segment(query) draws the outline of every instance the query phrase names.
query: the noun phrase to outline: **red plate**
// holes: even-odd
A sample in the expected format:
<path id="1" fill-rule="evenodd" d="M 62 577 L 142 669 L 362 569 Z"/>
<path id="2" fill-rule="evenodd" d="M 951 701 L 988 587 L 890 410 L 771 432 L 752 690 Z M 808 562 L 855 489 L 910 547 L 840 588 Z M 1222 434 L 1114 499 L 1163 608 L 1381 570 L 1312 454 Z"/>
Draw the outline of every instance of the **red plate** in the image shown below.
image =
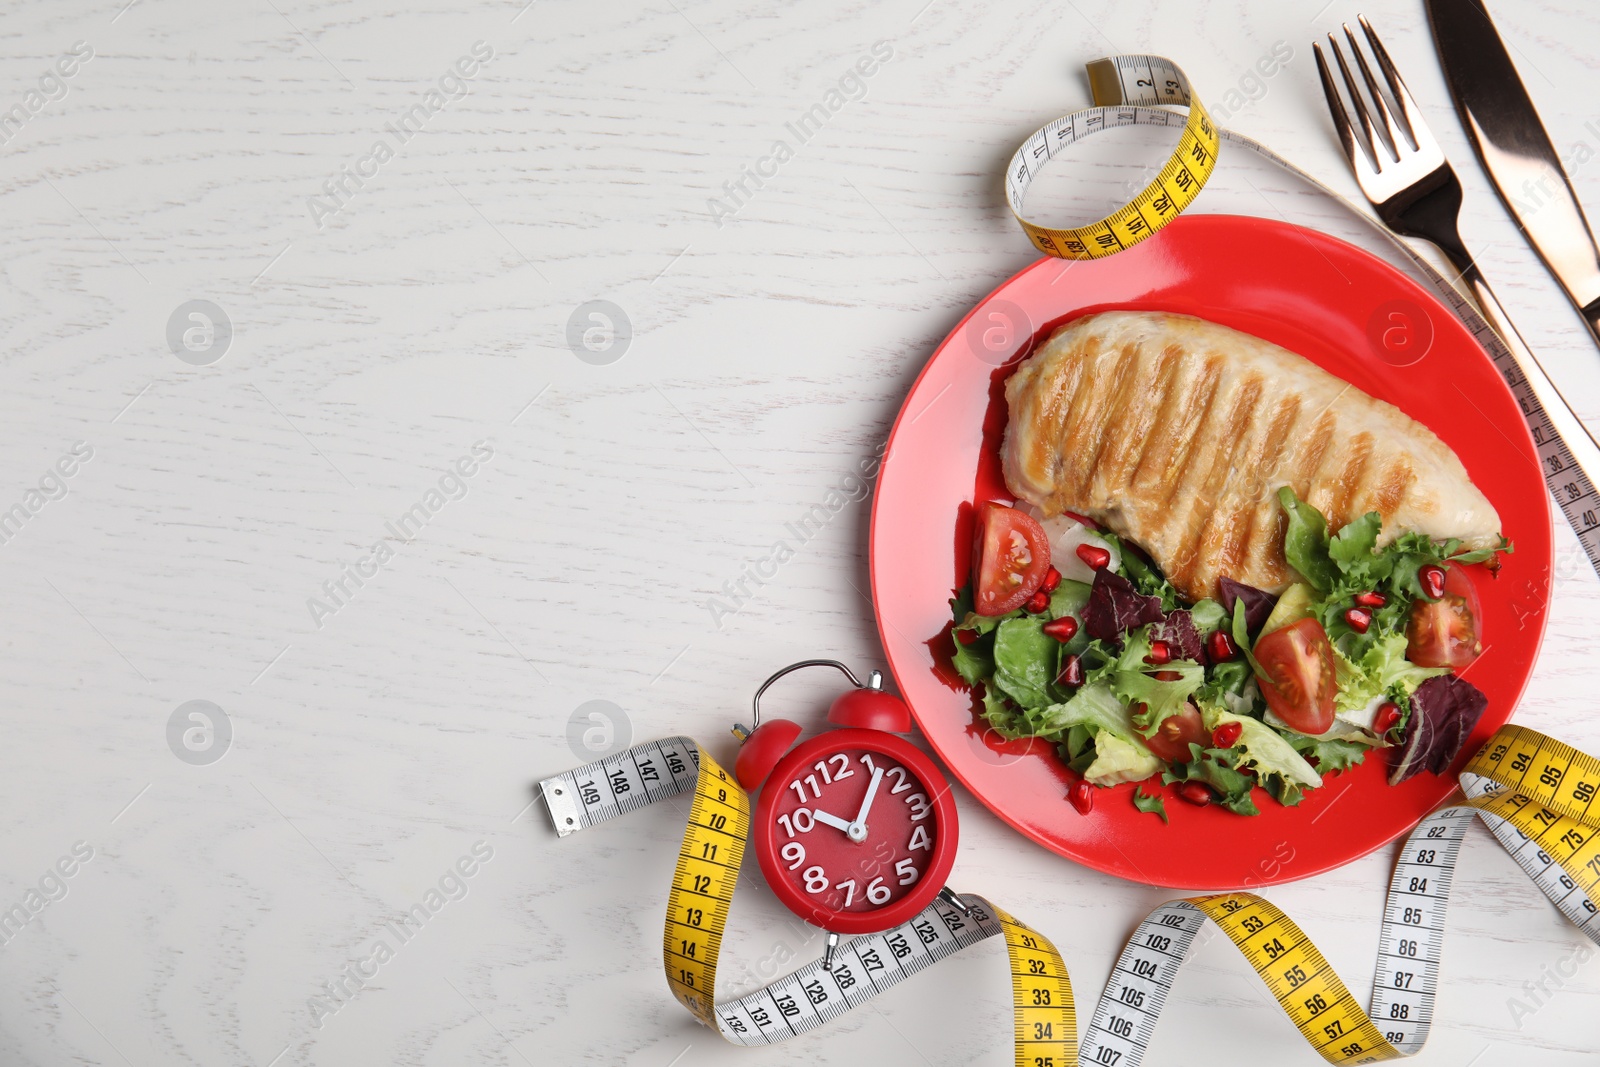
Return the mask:
<path id="1" fill-rule="evenodd" d="M 1013 365 L 1061 323 L 1109 309 L 1161 310 L 1203 317 L 1281 345 L 1422 421 L 1452 447 L 1499 514 L 1515 547 L 1497 579 L 1475 574 L 1484 607 L 1485 652 L 1465 675 L 1489 696 L 1488 709 L 1460 757 L 1461 763 L 1508 719 L 1531 672 L 1545 625 L 1553 555 L 1549 504 L 1530 434 L 1503 379 L 1467 329 L 1429 292 L 1371 254 L 1319 232 L 1264 219 L 1213 215 L 1182 217 L 1157 236 L 1105 260 L 1073 263 L 1044 259 L 1024 269 L 979 304 L 941 344 L 910 391 L 891 435 L 873 508 L 871 566 L 875 612 L 891 668 L 924 733 L 955 776 L 994 812 L 1037 843 L 1083 864 L 1133 881 L 1187 889 L 1228 890 L 1305 878 L 1353 860 L 1405 833 L 1452 791 L 1455 780 L 1422 773 L 1396 789 L 1386 785 L 1387 753 L 1374 753 L 1354 770 L 1331 776 L 1298 807 L 1285 809 L 1258 790 L 1259 817 L 1249 818 L 1168 798 L 1170 826 L 1132 807 L 1131 784 L 1097 792 L 1093 814 L 1080 816 L 1064 798 L 1072 777 L 1047 743 L 1002 741 L 978 714 L 979 702 L 950 668 L 949 596 L 966 582 L 974 500 L 1008 498 L 997 454 L 1007 415 L 1001 388 Z"/>

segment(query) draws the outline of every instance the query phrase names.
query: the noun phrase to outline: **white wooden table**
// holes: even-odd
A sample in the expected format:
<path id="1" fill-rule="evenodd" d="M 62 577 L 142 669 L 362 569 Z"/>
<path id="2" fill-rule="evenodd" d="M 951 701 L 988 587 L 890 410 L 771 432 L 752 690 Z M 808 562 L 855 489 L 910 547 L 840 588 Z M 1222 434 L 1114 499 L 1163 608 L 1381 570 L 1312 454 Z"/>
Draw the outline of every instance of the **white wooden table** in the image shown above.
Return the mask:
<path id="1" fill-rule="evenodd" d="M 9 1064 L 543 1064 L 1012 1063 L 1003 950 L 988 942 L 815 1035 L 763 1052 L 727 1048 L 671 1001 L 660 973 L 659 914 L 682 814 L 663 806 L 559 844 L 530 803 L 533 780 L 577 764 L 567 722 L 590 700 L 615 704 L 636 740 L 683 731 L 719 745 L 757 680 L 808 654 L 880 662 L 865 590 L 866 501 L 851 504 L 733 614 L 714 618 L 706 604 L 882 442 L 903 392 L 932 348 L 973 302 L 1033 257 L 999 197 L 999 170 L 1023 135 L 1088 98 L 1080 64 L 1113 51 L 1155 51 L 1178 60 L 1228 121 L 1353 195 L 1317 87 L 1309 41 L 1356 13 L 1351 1 L 1153 3 L 663 0 L 371 4 L 268 0 L 239 4 L 31 0 L 0 21 L 0 110 L 22 106 L 0 142 L 3 223 L 0 510 L 22 505 L 1 542 L 4 735 L 0 756 L 0 908 L 23 907 L 0 948 L 0 1061 Z M 1484 833 L 1473 833 L 1456 888 L 1437 1029 L 1419 1064 L 1589 1064 L 1600 1055 L 1600 965 Z M 1167 893 L 1112 880 L 1034 848 L 964 793 L 956 886 L 987 893 L 1038 925 L 1062 947 L 1086 1012 L 1126 934 Z M 1600 418 L 1600 357 L 1475 170 L 1437 72 L 1419 3 L 1373 2 L 1374 18 L 1469 187 L 1468 232 L 1529 342 L 1552 360 L 1590 418 Z M 1151 1056 L 1155 1064 L 1317 1063 L 1230 945 L 1217 938 L 1186 969 Z M 1556 144 L 1600 153 L 1600 13 L 1580 0 L 1532 0 L 1495 10 Z M 1558 517 L 1559 572 L 1546 643 L 1518 719 L 1598 753 L 1600 585 Z M 1332 874 L 1270 890 L 1366 997 L 1391 849 Z M 1259 164 L 1228 161 L 1196 209 L 1278 216 L 1355 234 L 1342 209 Z M 822 946 L 761 890 L 736 903 L 724 981 L 812 959 Z M 1094 214 L 1152 152 L 1134 136 L 1066 162 L 1039 202 L 1079 218 Z M 631 332 L 600 354 L 568 345 L 569 318 L 596 299 L 621 308 Z M 797 682 L 775 706 L 817 722 L 831 682 Z M 845 99 L 802 138 L 789 128 L 833 89 Z M 1571 174 L 1591 209 L 1600 210 L 1600 164 Z M 187 316 L 196 299 L 222 309 L 232 337 Z M 1268 79 L 1250 72 L 1282 40 L 1293 56 Z"/>

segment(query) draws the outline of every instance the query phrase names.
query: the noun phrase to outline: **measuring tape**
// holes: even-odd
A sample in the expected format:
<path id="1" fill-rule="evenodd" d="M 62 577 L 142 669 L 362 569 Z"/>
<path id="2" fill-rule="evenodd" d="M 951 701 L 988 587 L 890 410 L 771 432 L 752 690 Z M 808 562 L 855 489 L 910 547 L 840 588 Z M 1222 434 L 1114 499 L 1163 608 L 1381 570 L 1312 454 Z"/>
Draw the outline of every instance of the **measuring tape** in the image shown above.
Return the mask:
<path id="1" fill-rule="evenodd" d="M 1216 167 L 1219 132 L 1180 69 L 1168 59 L 1148 55 L 1124 55 L 1094 61 L 1087 66 L 1095 107 L 1061 117 L 1031 135 L 1014 155 L 1007 169 L 1006 192 L 1008 204 L 1020 225 L 1039 249 L 1052 256 L 1083 260 L 1112 255 L 1151 236 L 1190 205 Z M 1174 105 L 1188 108 L 1178 144 L 1155 178 L 1128 204 L 1092 225 L 1072 228 L 1043 227 L 1030 222 L 1021 213 L 1026 193 L 1038 173 L 1059 153 L 1084 138 L 1111 127 L 1139 124 L 1171 125 L 1176 114 L 1151 105 Z"/>
<path id="2" fill-rule="evenodd" d="M 1221 141 L 1256 154 L 1336 200 L 1394 245 L 1425 277 L 1486 351 L 1509 385 L 1529 427 L 1544 481 L 1595 570 L 1600 573 L 1600 495 L 1584 464 L 1600 473 L 1600 448 L 1542 367 L 1510 350 L 1469 299 L 1402 240 L 1351 201 L 1253 139 L 1215 126 L 1178 66 L 1160 56 L 1122 54 L 1087 64 L 1094 107 L 1064 116 L 1031 135 L 1013 157 L 1006 173 L 1006 200 L 1029 239 L 1044 253 L 1059 258 L 1079 260 L 1106 257 L 1153 235 L 1190 205 L 1214 170 Z M 1126 206 L 1090 226 L 1063 229 L 1037 226 L 1021 216 L 1024 194 L 1043 167 L 1070 144 L 1104 129 L 1138 125 L 1181 127 L 1179 141 L 1154 181 Z M 1186 107 L 1186 113 L 1165 109 L 1161 104 Z M 1575 441 L 1583 462 L 1568 444 Z"/>
<path id="3" fill-rule="evenodd" d="M 1371 1007 L 1366 1012 L 1294 920 L 1264 898 L 1244 892 L 1201 896 L 1163 903 L 1138 926 L 1119 957 L 1079 1047 L 1075 1005 L 1067 969 L 1051 940 L 978 895 L 948 894 L 901 927 L 845 941 L 828 968 L 819 960 L 735 1000 L 716 1001 L 715 973 L 750 822 L 749 797 L 692 738 L 675 737 L 634 747 L 539 783 L 552 823 L 562 837 L 691 790 L 693 798 L 669 893 L 662 956 L 669 988 L 694 1016 L 732 1043 L 748 1046 L 781 1042 L 833 1020 L 952 953 L 995 935 L 1005 937 L 1013 991 L 1013 1027 L 1017 1067 L 1073 1067 L 1080 1062 L 1115 1067 L 1140 1065 L 1176 976 L 1205 921 L 1210 918 L 1234 942 L 1307 1041 L 1332 1064 L 1374 1063 L 1416 1053 L 1427 1039 L 1436 997 L 1449 891 L 1462 840 L 1472 819 L 1480 818 L 1539 888 L 1588 937 L 1600 945 L 1600 761 L 1526 728 L 1506 725 L 1472 758 L 1459 779 L 1466 799 L 1429 815 L 1406 839 L 1387 894 Z"/>

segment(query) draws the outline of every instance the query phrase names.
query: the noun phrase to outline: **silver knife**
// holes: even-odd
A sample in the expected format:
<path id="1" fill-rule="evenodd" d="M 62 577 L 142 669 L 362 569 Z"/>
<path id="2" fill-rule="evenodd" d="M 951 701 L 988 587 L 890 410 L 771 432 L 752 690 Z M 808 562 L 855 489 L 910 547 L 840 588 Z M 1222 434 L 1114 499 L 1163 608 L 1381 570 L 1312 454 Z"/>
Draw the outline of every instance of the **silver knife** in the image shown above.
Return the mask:
<path id="1" fill-rule="evenodd" d="M 1447 85 L 1479 160 L 1512 217 L 1584 319 L 1600 344 L 1600 254 L 1575 193 L 1512 61 L 1481 0 L 1425 0 Z"/>

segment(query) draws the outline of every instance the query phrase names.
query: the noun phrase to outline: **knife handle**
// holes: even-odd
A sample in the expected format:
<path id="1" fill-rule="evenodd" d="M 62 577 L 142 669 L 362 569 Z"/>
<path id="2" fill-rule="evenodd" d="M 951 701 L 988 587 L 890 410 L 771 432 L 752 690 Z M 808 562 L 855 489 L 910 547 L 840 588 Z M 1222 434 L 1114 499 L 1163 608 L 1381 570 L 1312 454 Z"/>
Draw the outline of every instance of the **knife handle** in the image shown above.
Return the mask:
<path id="1" fill-rule="evenodd" d="M 1565 444 L 1571 458 L 1585 475 L 1591 486 L 1596 485 L 1595 476 L 1600 474 L 1600 446 L 1519 334 L 1475 263 L 1469 261 L 1462 270 L 1462 277 L 1487 322 L 1502 339 L 1539 404 L 1552 428 Z M 1593 328 L 1596 321 L 1586 314 Z"/>

